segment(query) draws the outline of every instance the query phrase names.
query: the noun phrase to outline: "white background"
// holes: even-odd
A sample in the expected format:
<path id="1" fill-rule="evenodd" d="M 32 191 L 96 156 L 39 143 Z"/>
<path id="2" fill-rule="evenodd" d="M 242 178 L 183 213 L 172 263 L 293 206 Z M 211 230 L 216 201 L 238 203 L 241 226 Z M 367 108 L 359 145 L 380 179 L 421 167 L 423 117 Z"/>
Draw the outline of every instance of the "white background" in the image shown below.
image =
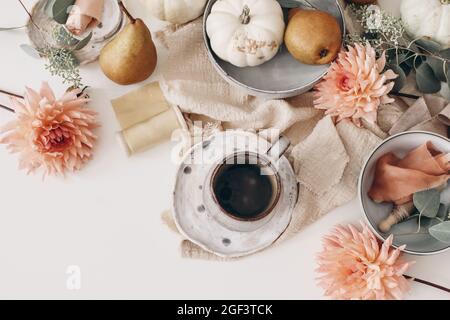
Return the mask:
<path id="1" fill-rule="evenodd" d="M 64 178 L 48 178 L 43 182 L 40 175 L 28 176 L 17 168 L 17 157 L 6 153 L 4 146 L 0 147 L 0 298 L 108 298 L 251 299 L 323 299 L 322 290 L 316 286 L 314 256 L 321 248 L 321 237 L 337 223 L 358 222 L 362 216 L 356 200 L 334 211 L 290 240 L 275 248 L 235 262 L 216 262 L 181 259 L 179 249 L 179 236 L 169 230 L 160 219 L 161 212 L 169 208 L 176 167 L 170 160 L 171 144 L 167 143 L 142 154 L 127 158 L 115 139 L 115 133 L 118 129 L 109 101 L 137 86 L 117 86 L 102 75 L 97 63 L 82 67 L 83 82 L 91 86 L 92 108 L 98 111 L 102 126 L 98 132 L 100 139 L 93 159 L 82 171 Z M 38 89 L 42 80 L 47 80 L 60 95 L 65 89 L 58 78 L 52 78 L 44 68 L 44 61 L 30 58 L 18 46 L 28 41 L 24 30 L 0 32 L 0 88 L 22 94 L 25 85 Z M 450 252 L 438 256 L 426 257 L 405 256 L 418 262 L 407 273 L 450 287 Z M 27 17 L 16 0 L 3 0 L 0 9 L 0 27 L 24 24 Z M 414 282 L 409 299 L 449 299 L 450 295 Z M 81 267 L 81 290 L 67 290 L 66 285 L 66 270 L 70 264 Z M 13 118 L 8 112 L 0 110 L 0 126 Z M 162 25 L 146 19 L 153 32 Z M 159 49 L 160 65 L 164 63 L 164 51 Z M 25 1 L 29 9 L 34 1 Z M 157 79 L 158 71 L 149 81 Z M 134 6 L 138 0 L 128 0 Z M 0 99 L 3 104 L 8 100 Z"/>

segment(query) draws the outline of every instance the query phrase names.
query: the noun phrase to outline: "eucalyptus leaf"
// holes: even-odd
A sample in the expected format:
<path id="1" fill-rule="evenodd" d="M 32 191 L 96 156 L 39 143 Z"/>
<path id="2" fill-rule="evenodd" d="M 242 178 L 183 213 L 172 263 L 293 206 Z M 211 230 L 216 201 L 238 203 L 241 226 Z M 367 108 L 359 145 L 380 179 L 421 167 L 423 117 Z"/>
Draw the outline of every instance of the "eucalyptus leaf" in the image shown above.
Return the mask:
<path id="1" fill-rule="evenodd" d="M 443 50 L 439 52 L 439 56 L 448 60 L 450 60 L 450 48 Z"/>
<path id="2" fill-rule="evenodd" d="M 26 44 L 21 44 L 19 47 L 26 53 L 30 56 L 37 59 L 41 58 L 39 51 L 30 45 Z"/>
<path id="3" fill-rule="evenodd" d="M 300 6 L 301 4 L 298 2 L 294 0 L 278 0 L 279 3 L 282 8 L 288 8 L 288 9 L 292 8 L 296 8 Z"/>
<path id="4" fill-rule="evenodd" d="M 87 37 L 83 39 L 75 45 L 74 50 L 79 50 L 83 48 L 88 44 L 92 37 L 93 33 L 91 31 Z"/>
<path id="5" fill-rule="evenodd" d="M 450 91 L 450 69 L 448 69 L 446 74 L 447 76 L 447 84 Z"/>
<path id="6" fill-rule="evenodd" d="M 420 92 L 425 93 L 437 93 L 441 88 L 441 83 L 434 73 L 432 67 L 427 63 L 423 63 L 416 69 L 416 80 L 417 86 Z"/>
<path id="7" fill-rule="evenodd" d="M 406 75 L 403 69 L 399 66 L 394 64 L 395 65 L 389 65 L 389 68 L 393 70 L 398 76 L 395 80 L 395 84 L 392 90 L 395 92 L 398 92 L 405 86 L 406 82 Z"/>
<path id="8" fill-rule="evenodd" d="M 433 71 L 437 79 L 442 82 L 446 82 L 446 79 L 444 69 L 444 62 L 441 60 L 434 57 L 428 57 L 427 59 L 427 63 L 429 64 Z"/>
<path id="9" fill-rule="evenodd" d="M 441 203 L 439 207 L 438 213 L 437 213 L 436 217 L 441 219 L 442 220 L 446 220 L 448 213 L 447 215 L 448 210 L 447 206 Z"/>
<path id="10" fill-rule="evenodd" d="M 311 7 L 310 3 L 307 2 L 309 1 L 301 0 L 278 0 L 279 3 L 282 8 L 290 9 L 294 8 L 303 7 L 301 6 Z"/>
<path id="11" fill-rule="evenodd" d="M 450 244 L 450 221 L 445 221 L 443 222 L 435 225 L 429 228 L 428 230 L 431 236 L 432 236 L 439 241 L 444 242 L 442 243 Z"/>
<path id="12" fill-rule="evenodd" d="M 417 209 L 421 215 L 430 218 L 434 218 L 437 214 L 439 209 L 440 203 L 440 192 L 435 189 L 429 189 L 427 190 L 421 191 L 414 193 L 413 197 L 413 201 L 414 205 Z"/>
<path id="13" fill-rule="evenodd" d="M 432 53 L 438 53 L 442 48 L 442 46 L 437 42 L 428 38 L 421 38 L 416 41 L 417 45 L 422 48 Z"/>
<path id="14" fill-rule="evenodd" d="M 57 22 L 60 24 L 65 24 L 67 20 L 69 13 L 70 7 L 74 4 L 75 0 L 58 0 L 54 2 L 52 9 L 52 18 Z"/>

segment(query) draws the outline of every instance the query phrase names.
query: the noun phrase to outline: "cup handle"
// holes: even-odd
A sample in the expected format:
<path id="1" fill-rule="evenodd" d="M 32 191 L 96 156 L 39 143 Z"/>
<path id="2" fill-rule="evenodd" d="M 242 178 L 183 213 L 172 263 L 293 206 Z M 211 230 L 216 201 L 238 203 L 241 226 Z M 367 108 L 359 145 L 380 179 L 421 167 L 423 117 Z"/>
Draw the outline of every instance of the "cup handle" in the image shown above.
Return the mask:
<path id="1" fill-rule="evenodd" d="M 269 150 L 267 151 L 267 155 L 271 158 L 278 160 L 286 151 L 290 145 L 290 143 L 289 139 L 282 135 L 281 135 L 277 141 L 273 143 L 273 144 Z"/>

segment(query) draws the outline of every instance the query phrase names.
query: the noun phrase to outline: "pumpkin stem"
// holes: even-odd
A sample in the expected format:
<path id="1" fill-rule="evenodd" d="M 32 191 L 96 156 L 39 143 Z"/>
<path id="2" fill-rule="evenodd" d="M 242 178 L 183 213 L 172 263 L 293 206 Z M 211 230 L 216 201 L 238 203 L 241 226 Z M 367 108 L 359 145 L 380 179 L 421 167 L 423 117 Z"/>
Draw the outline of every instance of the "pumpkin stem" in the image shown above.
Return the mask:
<path id="1" fill-rule="evenodd" d="M 442 5 L 446 5 L 450 4 L 450 0 L 440 0 L 440 1 Z"/>
<path id="2" fill-rule="evenodd" d="M 241 23 L 245 25 L 249 23 L 250 21 L 250 8 L 246 5 L 245 5 L 242 12 L 240 16 L 240 19 Z"/>

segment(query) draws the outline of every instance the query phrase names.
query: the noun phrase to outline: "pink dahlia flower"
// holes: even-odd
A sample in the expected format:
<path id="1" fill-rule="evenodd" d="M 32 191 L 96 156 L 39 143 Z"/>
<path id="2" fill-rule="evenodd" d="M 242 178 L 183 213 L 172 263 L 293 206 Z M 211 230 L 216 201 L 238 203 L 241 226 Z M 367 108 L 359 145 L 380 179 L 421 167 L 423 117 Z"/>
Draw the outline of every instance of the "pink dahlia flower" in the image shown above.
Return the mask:
<path id="1" fill-rule="evenodd" d="M 0 129 L 0 143 L 5 144 L 10 152 L 19 154 L 19 169 L 26 169 L 29 174 L 39 168 L 44 168 L 44 175 L 63 175 L 67 171 L 79 170 L 92 156 L 92 149 L 97 138 L 92 131 L 100 125 L 96 121 L 96 112 L 86 107 L 88 100 L 84 95 L 77 97 L 79 90 L 73 90 L 65 93 L 61 99 L 57 100 L 48 84 L 44 82 L 39 93 L 27 87 L 23 103 L 17 99 L 12 99 L 17 118 Z"/>
<path id="2" fill-rule="evenodd" d="M 352 225 L 335 227 L 331 234 L 324 237 L 323 242 L 323 251 L 318 254 L 317 259 L 319 266 L 317 270 L 321 275 L 318 279 L 320 285 L 325 291 L 325 295 L 337 299 L 361 299 L 365 300 L 382 299 L 401 299 L 409 289 L 409 282 L 403 275 L 413 262 L 402 262 L 398 259 L 401 251 L 405 246 L 395 249 L 391 248 L 393 238 L 392 235 L 380 246 L 376 238 L 366 225 L 362 224 L 362 232 Z"/>
<path id="3" fill-rule="evenodd" d="M 398 76 L 391 70 L 383 72 L 386 62 L 385 53 L 377 60 L 375 50 L 368 44 L 364 46 L 357 44 L 353 47 L 349 46 L 347 51 L 344 50 L 340 52 L 336 61 L 332 63 L 327 74 L 319 84 L 315 86 L 316 91 L 314 104 L 317 109 L 325 109 L 327 114 L 337 117 L 337 122 L 349 117 L 356 125 L 361 126 L 361 118 L 365 119 L 372 124 L 377 121 L 377 111 L 380 104 L 390 103 L 394 101 L 386 95 L 392 90 L 394 84 L 391 80 Z"/>

